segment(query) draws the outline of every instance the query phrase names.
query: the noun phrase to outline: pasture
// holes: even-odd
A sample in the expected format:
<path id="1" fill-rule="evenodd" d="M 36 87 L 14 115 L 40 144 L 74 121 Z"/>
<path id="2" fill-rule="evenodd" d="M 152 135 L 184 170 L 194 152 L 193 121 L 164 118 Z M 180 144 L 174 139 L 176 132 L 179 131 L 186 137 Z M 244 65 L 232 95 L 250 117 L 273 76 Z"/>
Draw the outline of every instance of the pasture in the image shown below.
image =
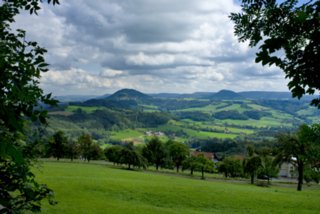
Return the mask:
<path id="1" fill-rule="evenodd" d="M 64 110 L 67 112 L 73 112 L 79 109 L 80 109 L 85 112 L 87 113 L 91 113 L 97 110 L 105 109 L 104 107 L 100 106 L 82 106 L 70 105 Z"/>
<path id="2" fill-rule="evenodd" d="M 147 171 L 132 171 L 116 168 L 106 164 L 58 162 L 44 162 L 42 168 L 33 170 L 39 181 L 48 184 L 50 188 L 54 189 L 58 203 L 55 207 L 43 202 L 42 213 L 66 213 L 70 214 L 75 213 L 110 213 L 118 214 L 125 213 L 136 214 L 151 213 L 191 213 L 195 214 L 216 213 L 318 213 L 320 206 L 319 200 L 320 196 L 319 186 L 307 187 L 301 192 L 297 192 L 294 186 L 286 187 L 272 187 L 268 188 L 255 186 L 244 183 L 234 182 L 229 182 L 211 179 L 207 180 L 200 180 L 197 176 L 193 179 L 173 174 L 158 173 Z"/>

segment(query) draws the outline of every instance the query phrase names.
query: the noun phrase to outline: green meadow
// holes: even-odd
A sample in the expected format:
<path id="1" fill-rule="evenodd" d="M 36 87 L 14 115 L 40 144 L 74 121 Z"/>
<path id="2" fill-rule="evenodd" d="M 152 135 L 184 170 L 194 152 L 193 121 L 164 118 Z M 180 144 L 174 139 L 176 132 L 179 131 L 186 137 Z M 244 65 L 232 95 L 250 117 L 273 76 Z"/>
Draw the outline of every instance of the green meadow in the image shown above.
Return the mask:
<path id="1" fill-rule="evenodd" d="M 158 125 L 157 130 L 162 131 L 182 131 L 189 136 L 195 137 L 199 139 L 216 138 L 223 138 L 221 139 L 230 138 L 234 138 L 238 135 L 236 134 L 231 134 L 216 132 L 207 131 L 195 130 L 191 128 L 184 128 L 186 127 L 170 124 L 166 124 L 168 125 L 159 126 Z"/>
<path id="2" fill-rule="evenodd" d="M 197 177 L 178 176 L 175 174 L 159 173 L 148 171 L 131 171 L 112 167 L 111 165 L 99 163 L 94 164 L 62 162 L 44 162 L 39 170 L 37 167 L 34 171 L 39 181 L 48 184 L 55 192 L 55 197 L 58 202 L 56 206 L 51 206 L 44 202 L 43 204 L 42 213 L 57 213 L 80 214 L 101 213 L 118 214 L 125 213 L 136 214 L 153 214 L 174 213 L 178 214 L 183 213 L 189 214 L 230 213 L 319 213 L 320 207 L 319 199 L 320 195 L 319 186 L 306 187 L 302 192 L 296 192 L 295 186 L 289 185 L 289 187 L 272 186 L 268 188 L 264 187 L 260 187 L 241 182 L 229 182 L 222 180 L 201 180 Z"/>
<path id="3" fill-rule="evenodd" d="M 143 139 L 144 134 L 142 130 L 125 129 L 124 130 L 116 131 L 111 132 L 111 136 L 110 136 L 112 140 L 125 140 L 135 138 L 139 138 Z"/>
<path id="4" fill-rule="evenodd" d="M 66 109 L 65 111 L 69 112 L 73 112 L 79 109 L 81 109 L 83 111 L 87 113 L 91 113 L 97 110 L 104 109 L 104 107 L 98 106 L 83 106 L 69 105 Z"/>

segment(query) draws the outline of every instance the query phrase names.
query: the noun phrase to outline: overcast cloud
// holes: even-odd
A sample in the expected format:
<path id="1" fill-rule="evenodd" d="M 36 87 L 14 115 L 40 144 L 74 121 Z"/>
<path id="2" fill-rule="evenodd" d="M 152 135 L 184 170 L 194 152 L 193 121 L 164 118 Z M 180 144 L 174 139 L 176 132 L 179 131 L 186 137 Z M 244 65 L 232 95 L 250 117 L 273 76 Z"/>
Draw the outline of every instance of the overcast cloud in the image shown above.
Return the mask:
<path id="1" fill-rule="evenodd" d="M 122 88 L 133 88 L 146 93 L 169 92 L 180 93 L 202 91 L 217 91 L 223 89 L 229 89 L 237 91 L 258 90 L 264 90 L 287 91 L 286 81 L 282 72 L 273 67 L 263 67 L 254 63 L 254 50 L 249 49 L 247 44 L 239 43 L 233 33 L 233 25 L 228 17 L 230 12 L 239 11 L 239 6 L 235 1 L 229 0 L 220 1 L 204 0 L 161 0 L 157 1 L 149 0 L 97 0 L 93 1 L 83 0 L 61 0 L 61 5 L 53 7 L 45 4 L 38 16 L 31 16 L 25 12 L 17 18 L 16 27 L 27 30 L 28 39 L 37 41 L 48 50 L 47 61 L 51 64 L 50 71 L 44 74 L 41 81 L 42 86 L 46 92 L 51 92 L 55 95 L 82 94 L 92 94 L 99 95 L 113 92 Z"/>

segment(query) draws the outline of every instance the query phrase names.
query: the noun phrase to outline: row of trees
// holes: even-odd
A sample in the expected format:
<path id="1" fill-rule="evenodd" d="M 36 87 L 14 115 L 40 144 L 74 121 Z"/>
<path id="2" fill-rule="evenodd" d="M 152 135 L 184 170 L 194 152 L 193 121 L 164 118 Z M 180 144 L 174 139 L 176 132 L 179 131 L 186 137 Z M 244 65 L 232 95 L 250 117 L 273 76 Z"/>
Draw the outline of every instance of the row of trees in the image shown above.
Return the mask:
<path id="1" fill-rule="evenodd" d="M 247 149 L 247 157 L 241 158 L 229 157 L 218 163 L 217 168 L 219 172 L 223 173 L 225 177 L 249 177 L 252 185 L 254 183 L 256 178 L 264 179 L 268 180 L 269 185 L 270 179 L 278 176 L 279 168 L 279 164 L 275 163 L 275 158 L 271 155 L 271 151 L 269 149 L 265 150 L 254 150 L 250 145 Z"/>
<path id="2" fill-rule="evenodd" d="M 308 182 L 313 180 L 319 183 L 320 179 L 320 124 L 316 124 L 311 126 L 305 125 L 301 125 L 297 131 L 293 133 L 284 133 L 277 136 L 277 141 L 274 148 L 255 150 L 251 147 L 248 147 L 247 151 L 247 155 L 244 159 L 226 158 L 218 165 L 218 170 L 227 177 L 239 177 L 247 174 L 251 179 L 251 183 L 254 183 L 254 179 L 257 177 L 266 178 L 269 180 L 269 178 L 274 177 L 278 174 L 279 166 L 285 162 L 293 164 L 296 167 L 298 176 L 298 183 L 297 190 L 301 191 L 304 180 Z"/>
<path id="3" fill-rule="evenodd" d="M 76 141 L 67 138 L 67 137 L 63 131 L 57 131 L 49 140 L 47 147 L 43 152 L 42 155 L 47 156 L 52 156 L 58 159 L 63 158 L 70 158 L 72 162 L 72 160 L 76 158 L 80 158 L 89 162 L 91 160 L 97 159 L 101 159 L 103 151 L 98 144 L 94 142 L 89 134 L 82 134 Z"/>
<path id="4" fill-rule="evenodd" d="M 254 183 L 255 178 L 269 179 L 278 175 L 280 165 L 285 162 L 291 163 L 296 166 L 298 177 L 298 190 L 302 190 L 302 185 L 304 180 L 309 181 L 313 180 L 319 183 L 320 155 L 320 124 L 310 126 L 302 125 L 295 133 L 284 133 L 277 136 L 277 141 L 273 143 L 273 147 L 258 147 L 255 149 L 251 146 L 247 146 L 247 155 L 236 159 L 229 157 L 225 158 L 214 167 L 212 160 L 209 160 L 203 156 L 191 156 L 188 146 L 182 143 L 170 140 L 165 143 L 158 138 L 153 138 L 147 142 L 144 146 L 135 147 L 132 143 L 126 143 L 122 145 L 117 145 L 106 148 L 103 152 L 97 143 L 93 142 L 90 135 L 86 134 L 81 135 L 76 141 L 68 140 L 64 133 L 61 131 L 56 132 L 49 141 L 47 149 L 45 153 L 46 156 L 55 156 L 58 160 L 64 156 L 71 159 L 80 158 L 89 161 L 93 159 L 107 159 L 116 164 L 127 164 L 129 169 L 133 167 L 145 168 L 151 165 L 157 169 L 164 168 L 176 169 L 176 171 L 189 169 L 191 174 L 195 171 L 201 171 L 204 179 L 204 171 L 212 171 L 216 169 L 227 177 L 250 177 L 251 183 Z"/>
<path id="5" fill-rule="evenodd" d="M 202 155 L 198 156 L 190 156 L 189 147 L 182 143 L 170 140 L 166 143 L 162 142 L 159 138 L 155 137 L 148 141 L 144 147 L 137 147 L 132 144 L 134 143 L 126 143 L 119 145 L 110 146 L 103 151 L 99 145 L 93 141 L 89 134 L 82 134 L 76 141 L 68 139 L 64 132 L 58 130 L 48 141 L 47 145 L 41 155 L 48 157 L 53 156 L 58 160 L 61 158 L 70 158 L 71 160 L 78 158 L 88 161 L 96 159 L 106 159 L 116 164 L 126 164 L 130 170 L 132 167 L 145 168 L 149 166 L 154 166 L 158 170 L 161 168 L 167 168 L 171 169 L 175 168 L 177 172 L 184 170 L 190 169 L 190 174 L 193 174 L 194 171 L 198 171 L 202 172 L 202 177 L 204 180 L 204 172 L 214 170 L 214 166 L 213 162 Z"/>
<path id="6" fill-rule="evenodd" d="M 105 155 L 108 160 L 117 164 L 127 164 L 129 169 L 132 166 L 141 167 L 154 166 L 158 171 L 160 167 L 161 168 L 168 168 L 173 169 L 174 167 L 178 173 L 181 169 L 185 170 L 189 169 L 191 174 L 195 171 L 199 171 L 202 173 L 202 177 L 204 180 L 204 172 L 209 171 L 213 171 L 214 167 L 212 160 L 207 159 L 203 155 L 195 156 L 191 156 L 189 149 L 186 145 L 182 143 L 169 140 L 168 142 L 164 143 L 158 138 L 155 137 L 148 141 L 145 146 L 139 149 L 135 148 L 132 144 L 127 144 L 123 146 L 118 145 L 110 147 L 105 150 Z"/>

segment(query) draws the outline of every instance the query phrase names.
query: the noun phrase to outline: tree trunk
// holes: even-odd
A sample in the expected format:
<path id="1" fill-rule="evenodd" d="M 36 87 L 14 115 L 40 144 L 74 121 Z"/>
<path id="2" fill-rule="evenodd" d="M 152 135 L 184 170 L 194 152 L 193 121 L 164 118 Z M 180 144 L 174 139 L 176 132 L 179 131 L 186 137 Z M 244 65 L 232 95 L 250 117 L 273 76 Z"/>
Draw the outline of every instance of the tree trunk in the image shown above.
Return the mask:
<path id="1" fill-rule="evenodd" d="M 254 174 L 251 174 L 251 184 L 254 184 Z"/>
<path id="2" fill-rule="evenodd" d="M 302 190 L 303 181 L 304 169 L 304 165 L 302 161 L 298 161 L 298 183 L 297 190 L 300 191 Z"/>
<path id="3" fill-rule="evenodd" d="M 202 175 L 201 179 L 205 179 L 204 176 L 204 169 L 203 168 L 201 169 Z"/>
<path id="4" fill-rule="evenodd" d="M 190 170 L 190 174 L 193 175 L 193 173 L 194 169 L 192 167 Z"/>
<path id="5" fill-rule="evenodd" d="M 156 163 L 156 169 L 158 172 L 159 167 L 158 163 L 157 165 Z"/>
<path id="6" fill-rule="evenodd" d="M 179 165 L 176 165 L 176 172 L 179 173 Z"/>

